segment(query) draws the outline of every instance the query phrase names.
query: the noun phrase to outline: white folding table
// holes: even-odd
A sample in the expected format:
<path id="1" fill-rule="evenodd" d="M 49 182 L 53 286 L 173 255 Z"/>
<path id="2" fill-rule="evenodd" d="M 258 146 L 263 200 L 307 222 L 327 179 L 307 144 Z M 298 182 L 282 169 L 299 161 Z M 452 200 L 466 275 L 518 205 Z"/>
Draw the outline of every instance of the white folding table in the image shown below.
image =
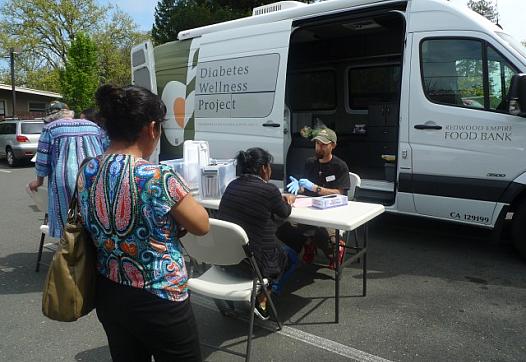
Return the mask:
<path id="1" fill-rule="evenodd" d="M 340 280 L 343 270 L 343 266 L 351 263 L 359 258 L 362 258 L 363 274 L 363 296 L 366 295 L 367 266 L 366 262 L 367 250 L 367 240 L 368 236 L 367 223 L 371 220 L 385 211 L 384 205 L 368 203 L 349 201 L 348 205 L 325 209 L 318 209 L 311 206 L 307 207 L 293 207 L 291 214 L 287 219 L 289 221 L 309 225 L 322 227 L 336 229 L 336 240 L 340 240 L 340 231 L 349 232 L 361 226 L 364 226 L 364 233 L 363 246 L 356 248 L 359 251 L 341 265 L 339 265 L 338 251 L 338 247 L 334 248 L 335 252 L 334 259 L 336 263 L 335 272 L 335 322 L 339 323 L 339 308 Z M 204 207 L 213 210 L 218 210 L 220 201 L 219 199 L 206 199 L 197 201 Z"/>

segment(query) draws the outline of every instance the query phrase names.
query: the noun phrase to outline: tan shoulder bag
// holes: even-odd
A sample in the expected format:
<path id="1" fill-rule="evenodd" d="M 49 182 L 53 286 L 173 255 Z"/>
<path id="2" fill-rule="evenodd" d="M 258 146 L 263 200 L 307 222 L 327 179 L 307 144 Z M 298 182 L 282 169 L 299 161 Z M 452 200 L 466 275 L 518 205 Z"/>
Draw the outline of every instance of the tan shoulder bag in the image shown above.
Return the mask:
<path id="1" fill-rule="evenodd" d="M 64 322 L 74 321 L 87 314 L 94 308 L 95 296 L 96 266 L 96 250 L 89 233 L 83 226 L 77 207 L 78 201 L 78 190 L 76 184 L 74 193 L 69 205 L 68 218 L 57 250 L 50 265 L 44 285 L 42 301 L 42 313 L 51 319 Z M 92 157 L 83 161 L 79 169 L 79 174 L 83 167 Z"/>

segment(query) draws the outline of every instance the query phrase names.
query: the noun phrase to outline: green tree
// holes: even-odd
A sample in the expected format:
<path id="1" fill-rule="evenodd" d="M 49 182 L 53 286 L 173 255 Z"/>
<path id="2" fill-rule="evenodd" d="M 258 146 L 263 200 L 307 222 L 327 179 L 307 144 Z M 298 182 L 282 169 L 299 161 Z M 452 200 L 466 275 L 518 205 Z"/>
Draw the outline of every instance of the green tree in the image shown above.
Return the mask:
<path id="1" fill-rule="evenodd" d="M 171 19 L 173 13 L 176 7 L 177 0 L 160 0 L 155 8 L 154 23 L 152 29 L 152 38 L 154 39 L 155 43 L 160 44 L 173 40 L 173 36 L 176 32 L 172 24 Z"/>
<path id="2" fill-rule="evenodd" d="M 476 12 L 485 17 L 493 23 L 497 23 L 498 19 L 498 11 L 497 7 L 492 0 L 468 0 L 467 6 Z"/>
<path id="3" fill-rule="evenodd" d="M 83 33 L 78 33 L 72 42 L 67 55 L 64 71 L 61 74 L 60 81 L 62 94 L 65 101 L 77 114 L 84 109 L 94 106 L 94 95 L 99 83 L 97 56 L 97 49 L 94 41 L 88 36 Z"/>
<path id="4" fill-rule="evenodd" d="M 58 73 L 64 67 L 69 46 L 78 33 L 85 33 L 95 40 L 99 48 L 100 77 L 104 81 L 120 84 L 129 80 L 129 50 L 130 44 L 144 39 L 146 35 L 138 31 L 138 27 L 128 15 L 115 6 L 102 6 L 95 0 L 4 0 L 0 8 L 0 53 L 6 54 L 10 47 L 19 48 L 20 52 L 16 59 L 16 79 L 17 85 L 56 91 L 60 89 Z M 0 70 L 0 81 L 10 83 L 8 66 Z M 127 80 L 124 73 L 128 73 Z"/>
<path id="5" fill-rule="evenodd" d="M 243 17 L 250 16 L 253 8 L 259 6 L 276 2 L 275 0 L 242 0 L 238 1 L 230 0 L 160 0 L 156 6 L 155 17 L 152 33 L 152 38 L 155 44 L 161 44 L 170 41 L 177 40 L 177 35 L 179 31 L 235 19 Z M 313 2 L 310 0 L 305 0 L 302 2 Z"/>
<path id="6" fill-rule="evenodd" d="M 93 36 L 98 48 L 99 75 L 101 83 L 111 83 L 115 85 L 122 86 L 127 85 L 131 83 L 130 55 L 131 47 L 149 38 L 148 33 L 138 31 L 136 25 L 127 14 L 121 12 L 117 12 L 113 14 L 111 21 L 106 24 L 102 30 Z"/>

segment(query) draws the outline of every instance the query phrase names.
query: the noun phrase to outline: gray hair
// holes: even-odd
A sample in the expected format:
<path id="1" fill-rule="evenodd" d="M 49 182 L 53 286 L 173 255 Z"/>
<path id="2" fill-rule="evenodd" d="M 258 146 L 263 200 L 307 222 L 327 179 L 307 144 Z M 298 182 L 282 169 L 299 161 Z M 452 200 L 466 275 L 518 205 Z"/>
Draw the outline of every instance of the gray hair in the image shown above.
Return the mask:
<path id="1" fill-rule="evenodd" d="M 72 110 L 67 109 L 63 109 L 56 112 L 43 117 L 43 119 L 45 123 L 49 123 L 60 119 L 70 119 L 74 118 L 74 111 Z"/>

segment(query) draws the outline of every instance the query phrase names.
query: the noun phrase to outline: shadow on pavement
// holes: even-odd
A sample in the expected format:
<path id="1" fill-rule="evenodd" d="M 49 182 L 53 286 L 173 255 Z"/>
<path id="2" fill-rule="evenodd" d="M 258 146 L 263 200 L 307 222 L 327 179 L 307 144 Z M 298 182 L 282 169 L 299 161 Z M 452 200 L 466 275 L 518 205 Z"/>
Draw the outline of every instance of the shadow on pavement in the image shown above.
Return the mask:
<path id="1" fill-rule="evenodd" d="M 22 168 L 22 169 L 27 168 L 34 168 L 34 163 L 27 161 L 29 162 L 21 162 L 13 167 L 10 167 L 5 159 L 0 159 L 0 169 L 9 170 L 14 170 Z"/>
<path id="2" fill-rule="evenodd" d="M 248 320 L 248 305 L 244 304 L 236 303 L 236 312 L 234 316 L 224 316 L 214 308 L 193 305 L 194 312 L 198 326 L 201 343 L 211 346 L 218 346 L 229 351 L 221 351 L 221 355 L 225 358 L 220 360 L 243 360 L 231 353 L 232 351 L 244 354 L 246 350 L 247 337 L 249 325 Z M 256 345 L 258 341 L 275 333 L 271 330 L 276 326 L 274 322 L 267 321 L 263 322 L 256 317 L 255 321 L 253 337 L 253 346 L 252 357 L 256 359 L 257 349 Z M 201 344 L 201 348 L 203 360 L 208 360 L 211 354 L 216 353 L 216 349 Z"/>
<path id="3" fill-rule="evenodd" d="M 47 266 L 42 264 L 39 272 L 35 272 L 37 253 L 36 251 L 33 253 L 16 253 L 0 258 L 0 294 L 17 294 L 30 293 L 42 291 L 42 287 L 47 273 Z M 42 260 L 47 263 L 51 261 L 53 253 L 50 251 L 43 253 Z"/>
<path id="4" fill-rule="evenodd" d="M 75 361 L 94 362 L 100 362 L 111 361 L 110 351 L 108 346 L 103 346 L 105 347 L 100 347 L 88 350 L 78 353 L 75 357 Z"/>
<path id="5" fill-rule="evenodd" d="M 509 243 L 495 240 L 491 230 L 413 217 L 384 214 L 371 222 L 368 249 L 368 278 L 372 280 L 390 278 L 402 275 L 427 276 L 450 281 L 466 281 L 480 284 L 510 286 L 526 288 L 526 279 L 524 275 L 525 263 Z M 502 276 L 500 264 L 505 264 L 507 268 L 517 272 L 508 273 L 507 279 Z M 352 272 L 352 279 L 361 278 L 362 274 Z M 347 267 L 343 276 L 348 272 Z"/>

